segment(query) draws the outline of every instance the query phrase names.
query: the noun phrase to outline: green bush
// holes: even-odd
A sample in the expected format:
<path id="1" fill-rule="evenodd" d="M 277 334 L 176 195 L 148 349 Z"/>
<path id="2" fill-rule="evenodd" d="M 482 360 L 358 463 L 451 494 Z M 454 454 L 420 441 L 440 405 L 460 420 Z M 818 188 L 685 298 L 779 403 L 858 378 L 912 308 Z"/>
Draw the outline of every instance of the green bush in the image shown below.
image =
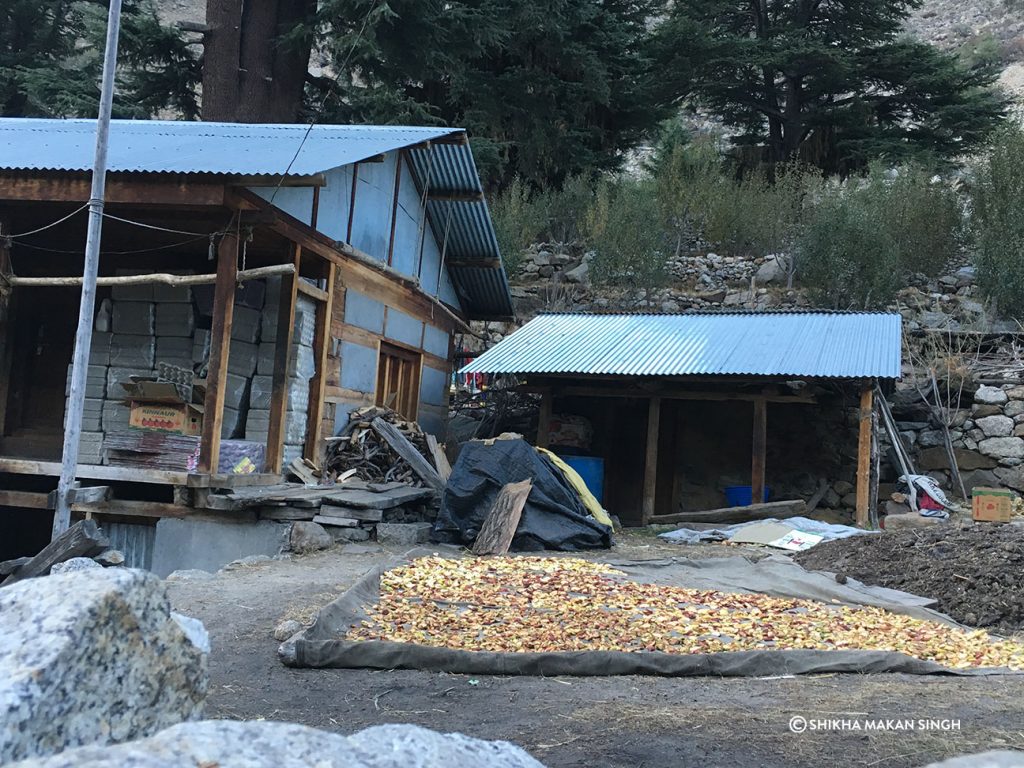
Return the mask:
<path id="1" fill-rule="evenodd" d="M 919 168 L 900 168 L 893 178 L 876 166 L 867 177 L 832 185 L 825 190 L 797 244 L 801 275 L 804 282 L 814 290 L 820 303 L 843 309 L 861 309 L 881 307 L 891 302 L 908 275 L 917 272 L 932 276 L 940 273 L 960 248 L 961 216 L 956 197 L 945 183 L 935 180 L 926 170 Z"/>
<path id="2" fill-rule="evenodd" d="M 971 225 L 976 252 L 975 259 L 980 285 L 1002 314 L 1017 317 L 1024 317 L 1024 132 L 1017 126 L 1004 131 L 979 171 L 972 197 Z"/>
<path id="3" fill-rule="evenodd" d="M 584 233 L 594 252 L 590 267 L 594 283 L 645 290 L 649 303 L 651 291 L 665 283 L 668 277 L 665 247 L 665 234 L 657 220 L 657 197 L 655 185 L 649 180 L 622 179 L 616 182 L 608 181 L 601 183 L 584 219 Z"/>

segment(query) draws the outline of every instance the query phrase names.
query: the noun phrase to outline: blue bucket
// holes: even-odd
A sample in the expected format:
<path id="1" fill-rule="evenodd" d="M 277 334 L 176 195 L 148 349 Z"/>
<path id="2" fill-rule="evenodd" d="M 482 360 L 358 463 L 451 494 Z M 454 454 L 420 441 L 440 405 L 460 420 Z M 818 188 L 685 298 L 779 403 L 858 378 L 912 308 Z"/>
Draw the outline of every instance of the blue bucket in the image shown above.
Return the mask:
<path id="1" fill-rule="evenodd" d="M 580 475 L 590 492 L 603 505 L 604 458 L 570 455 L 565 455 L 560 458 Z"/>
<path id="2" fill-rule="evenodd" d="M 728 507 L 733 507 L 748 506 L 752 504 L 752 486 L 729 486 L 724 489 Z M 771 495 L 771 490 L 767 485 L 764 490 L 764 497 L 761 502 L 767 502 Z"/>

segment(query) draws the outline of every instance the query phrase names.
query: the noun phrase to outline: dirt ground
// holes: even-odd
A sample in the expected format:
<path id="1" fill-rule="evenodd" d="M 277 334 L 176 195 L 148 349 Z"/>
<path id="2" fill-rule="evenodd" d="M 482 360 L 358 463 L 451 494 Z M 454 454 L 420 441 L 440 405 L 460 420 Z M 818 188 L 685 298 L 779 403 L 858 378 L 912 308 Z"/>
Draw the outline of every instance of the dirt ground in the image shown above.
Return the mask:
<path id="1" fill-rule="evenodd" d="M 285 720 L 345 733 L 381 723 L 407 722 L 488 739 L 505 739 L 522 746 L 547 766 L 883 766 L 918 766 L 950 756 L 996 748 L 1024 749 L 1024 676 L 957 678 L 892 675 L 830 675 L 777 679 L 612 677 L 608 678 L 477 677 L 412 671 L 324 670 L 288 669 L 278 662 L 272 631 L 282 618 L 310 619 L 318 607 L 335 598 L 368 569 L 394 553 L 376 546 L 353 545 L 319 554 L 266 562 L 221 572 L 211 578 L 167 583 L 175 609 L 203 620 L 212 637 L 211 688 L 206 715 L 216 718 Z M 742 548 L 713 545 L 690 547 L 661 543 L 651 537 L 628 535 L 611 551 L 588 556 L 612 561 L 677 556 L 700 557 L 756 553 Z M 790 732 L 790 719 L 799 715 L 808 719 L 857 721 L 885 718 L 956 720 L 957 729 L 874 732 L 847 730 Z"/>

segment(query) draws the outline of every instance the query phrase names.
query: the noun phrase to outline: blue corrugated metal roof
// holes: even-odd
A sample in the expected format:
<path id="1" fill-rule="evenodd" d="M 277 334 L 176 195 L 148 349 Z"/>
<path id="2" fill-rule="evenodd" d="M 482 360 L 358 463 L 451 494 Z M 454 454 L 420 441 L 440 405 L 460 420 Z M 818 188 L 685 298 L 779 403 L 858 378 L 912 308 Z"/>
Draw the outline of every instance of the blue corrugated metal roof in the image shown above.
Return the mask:
<path id="1" fill-rule="evenodd" d="M 423 146 L 425 142 L 463 134 L 462 129 L 439 127 L 378 126 L 347 125 L 249 124 L 204 122 L 112 120 L 108 165 L 112 172 L 193 174 L 198 173 L 240 176 L 284 174 L 291 164 L 289 175 L 298 176 L 320 173 L 389 152 L 409 148 L 417 179 L 432 192 L 475 196 L 458 202 L 427 199 L 427 212 L 436 234 L 448 233 L 447 254 L 461 263 L 450 267 L 453 282 L 469 315 L 480 319 L 514 315 L 506 273 L 501 266 L 462 266 L 467 261 L 500 259 L 498 245 L 470 148 L 464 141 Z M 0 118 L 0 170 L 87 171 L 92 167 L 96 121 L 18 118 Z"/>
<path id="2" fill-rule="evenodd" d="M 193 174 L 283 175 L 295 156 L 289 175 L 315 174 L 432 139 L 461 132 L 457 129 L 434 127 L 316 125 L 311 130 L 305 125 L 238 124 L 209 122 L 112 120 L 108 163 L 110 171 Z M 44 170 L 89 171 L 92 166 L 95 138 L 95 121 L 18 118 L 0 118 L 0 168 L 15 170 Z"/>
<path id="3" fill-rule="evenodd" d="M 463 368 L 464 373 L 556 374 L 639 376 L 790 376 L 812 378 L 899 378 L 901 365 L 901 317 L 897 314 L 871 313 L 788 312 L 722 313 L 659 314 L 545 314 L 537 317 Z"/>

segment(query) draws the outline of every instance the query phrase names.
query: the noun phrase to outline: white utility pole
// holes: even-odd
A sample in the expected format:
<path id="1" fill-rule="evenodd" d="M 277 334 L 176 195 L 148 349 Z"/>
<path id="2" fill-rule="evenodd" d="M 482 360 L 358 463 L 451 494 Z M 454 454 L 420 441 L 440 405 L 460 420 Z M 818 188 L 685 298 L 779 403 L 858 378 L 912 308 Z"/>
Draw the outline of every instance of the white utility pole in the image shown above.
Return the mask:
<path id="1" fill-rule="evenodd" d="M 89 207 L 89 219 L 85 252 L 80 310 L 74 350 L 70 394 L 67 407 L 61 473 L 57 490 L 53 522 L 53 538 L 55 539 L 70 527 L 70 512 L 69 493 L 74 484 L 78 459 L 87 372 L 90 353 L 103 216 L 109 131 L 113 96 L 122 0 L 110 0 L 96 137 L 95 153 Z"/>

